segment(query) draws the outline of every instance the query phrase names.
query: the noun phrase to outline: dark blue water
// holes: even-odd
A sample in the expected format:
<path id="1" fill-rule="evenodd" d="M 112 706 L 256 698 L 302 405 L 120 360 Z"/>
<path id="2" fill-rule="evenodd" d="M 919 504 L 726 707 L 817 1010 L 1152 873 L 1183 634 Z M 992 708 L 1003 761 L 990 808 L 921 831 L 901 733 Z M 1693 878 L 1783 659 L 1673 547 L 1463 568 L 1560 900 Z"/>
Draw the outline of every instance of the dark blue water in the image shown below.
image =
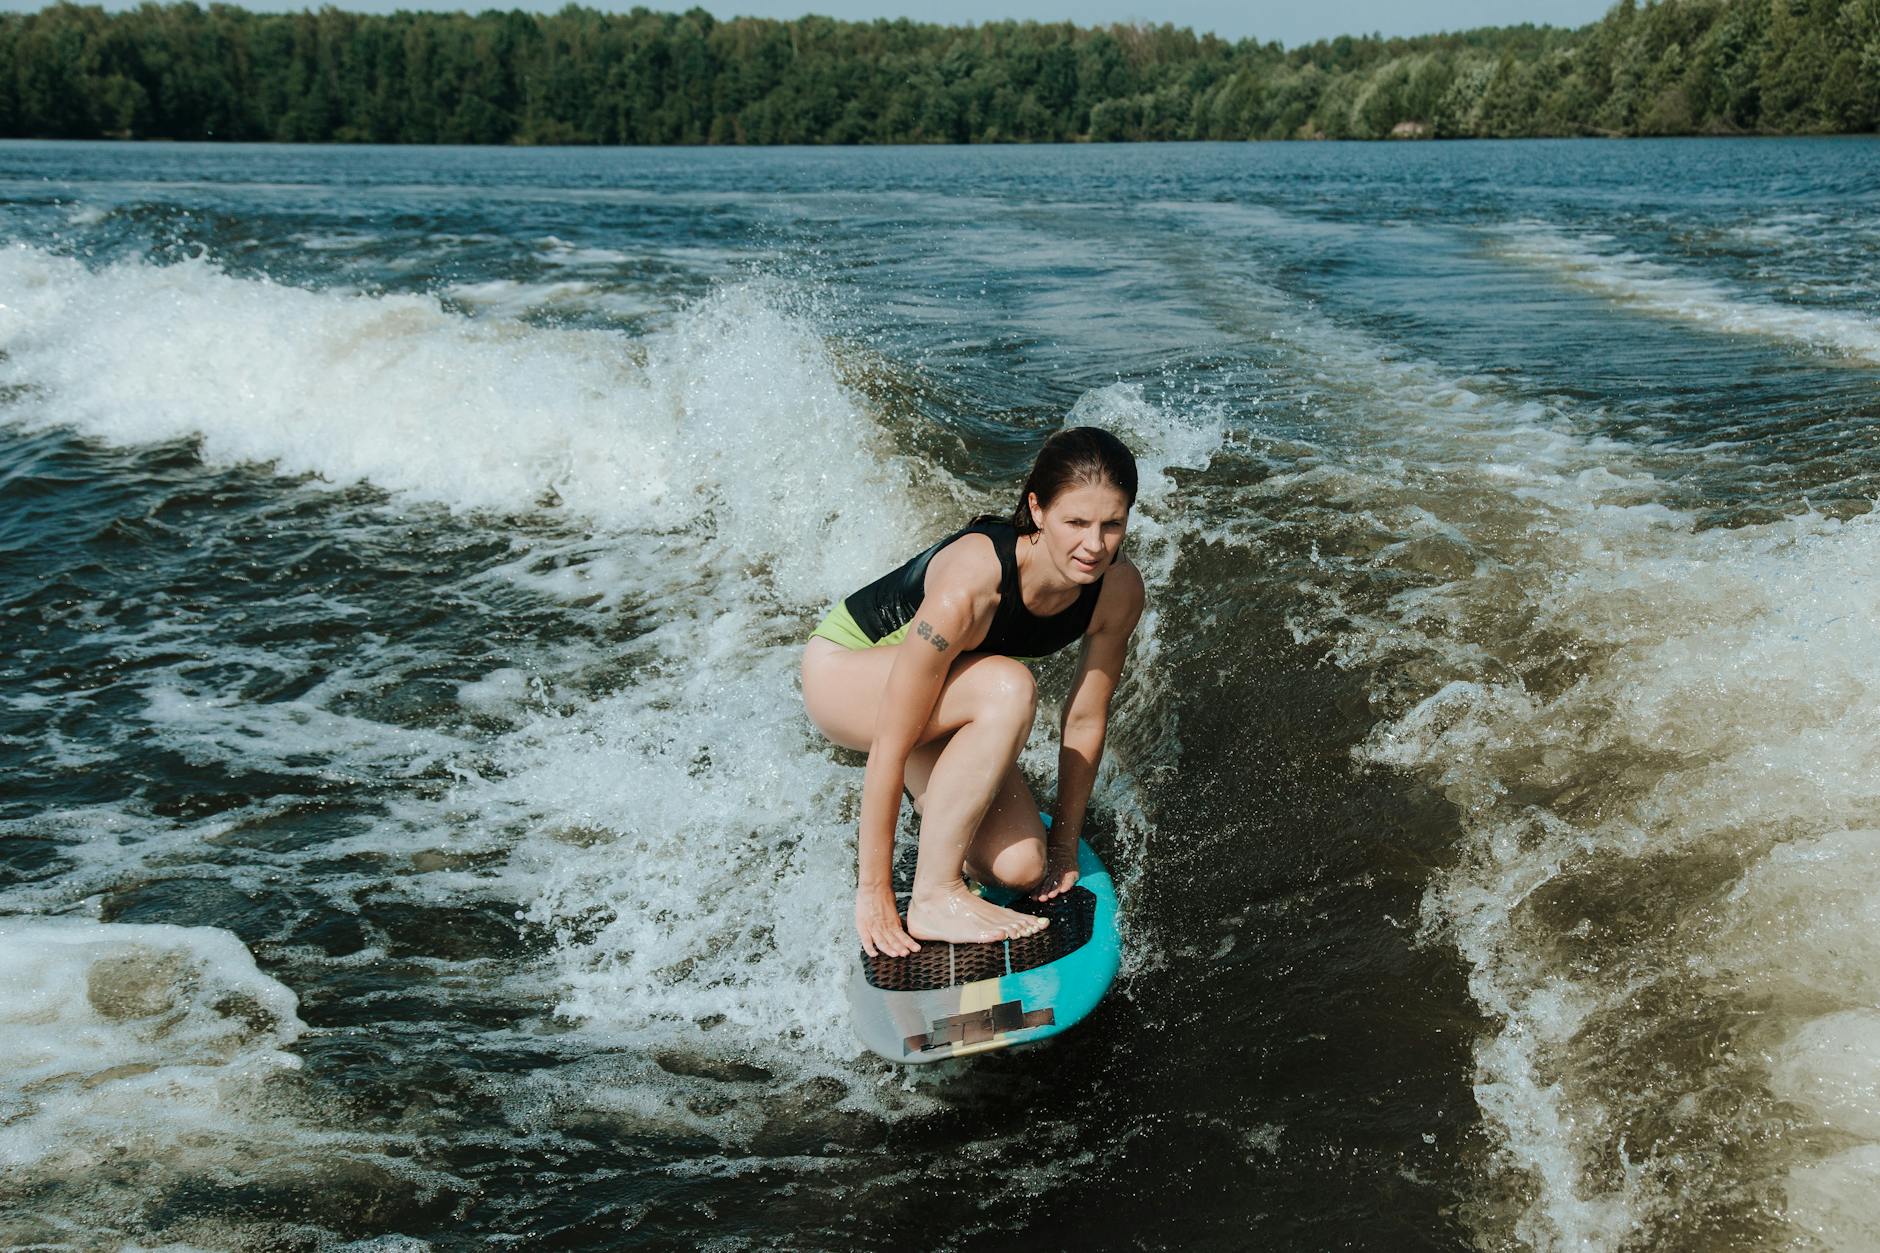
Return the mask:
<path id="1" fill-rule="evenodd" d="M 10 1245 L 237 1248 L 670 1247 L 1612 1248 L 1857 1247 L 1873 1233 L 1880 1154 L 1880 705 L 1873 499 L 1880 465 L 1880 145 L 1863 139 L 646 152 L 0 144 L 0 1110 L 0 1238 Z M 1145 480 L 1129 543 L 1152 584 L 1097 793 L 1097 844 L 1117 869 L 1129 925 L 1124 980 L 1096 1017 L 1052 1046 L 909 1074 L 858 1052 L 843 1016 L 858 760 L 825 747 L 799 711 L 795 649 L 826 603 L 1012 490 L 1043 434 L 1068 420 L 1109 425 L 1138 448 Z M 1048 710 L 1025 764 L 1051 789 Z"/>

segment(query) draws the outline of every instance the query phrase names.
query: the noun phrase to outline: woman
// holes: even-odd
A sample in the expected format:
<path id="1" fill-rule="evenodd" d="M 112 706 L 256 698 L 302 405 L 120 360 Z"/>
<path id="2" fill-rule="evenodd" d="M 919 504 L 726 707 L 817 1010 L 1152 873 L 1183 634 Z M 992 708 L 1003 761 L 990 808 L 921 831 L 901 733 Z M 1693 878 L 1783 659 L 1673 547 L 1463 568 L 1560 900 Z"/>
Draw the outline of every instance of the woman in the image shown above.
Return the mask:
<path id="1" fill-rule="evenodd" d="M 1077 847 L 1105 736 L 1108 710 L 1145 597 L 1141 574 L 1120 554 L 1138 484 L 1133 456 L 1119 439 L 1095 427 L 1058 431 L 1042 448 L 1010 520 L 983 517 L 837 605 L 815 630 L 801 660 L 804 703 L 813 722 L 832 742 L 867 752 L 860 825 L 856 926 L 868 955 L 904 956 L 919 950 L 919 940 L 982 942 L 1032 934 L 1048 920 L 993 905 L 967 889 L 961 873 L 1047 900 L 1068 890 L 1077 878 Z M 1079 639 L 1084 643 L 1063 716 L 1057 801 L 1049 838 L 1016 762 L 1031 729 L 1036 703 L 1035 677 L 1024 663 Z M 922 819 L 916 873 L 904 927 L 890 884 L 893 840 L 904 786 Z"/>

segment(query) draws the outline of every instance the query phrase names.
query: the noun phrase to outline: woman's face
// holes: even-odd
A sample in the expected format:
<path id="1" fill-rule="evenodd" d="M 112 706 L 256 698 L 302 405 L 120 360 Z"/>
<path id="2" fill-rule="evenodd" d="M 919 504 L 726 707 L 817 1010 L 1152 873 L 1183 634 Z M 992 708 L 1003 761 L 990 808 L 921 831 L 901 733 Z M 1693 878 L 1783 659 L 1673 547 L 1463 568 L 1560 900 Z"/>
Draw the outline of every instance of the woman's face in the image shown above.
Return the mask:
<path id="1" fill-rule="evenodd" d="M 1122 491 L 1112 485 L 1105 483 L 1070 487 L 1059 493 L 1049 506 L 1041 507 L 1035 492 L 1028 497 L 1028 504 L 1052 564 L 1073 583 L 1090 584 L 1103 576 L 1119 553 L 1126 534 L 1130 504 Z"/>

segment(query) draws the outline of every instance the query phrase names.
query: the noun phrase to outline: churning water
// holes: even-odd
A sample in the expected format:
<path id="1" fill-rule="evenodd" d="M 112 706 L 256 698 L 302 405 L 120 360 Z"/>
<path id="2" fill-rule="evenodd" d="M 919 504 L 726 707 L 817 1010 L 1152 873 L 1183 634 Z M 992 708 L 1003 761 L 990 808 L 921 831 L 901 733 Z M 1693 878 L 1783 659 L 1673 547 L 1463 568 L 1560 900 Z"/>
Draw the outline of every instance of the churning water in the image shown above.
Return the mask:
<path id="1" fill-rule="evenodd" d="M 0 1244 L 47 1248 L 861 1247 L 1860 1249 L 1880 1243 L 1880 415 L 1880 143 L 1803 141 L 564 152 L 0 144 Z M 1098 793 L 1095 841 L 1117 869 L 1129 926 L 1123 982 L 1104 1010 L 1052 1047 L 908 1073 L 859 1053 L 842 1002 L 860 759 L 825 747 L 799 710 L 796 649 L 825 604 L 1010 493 L 1043 434 L 1070 419 L 1111 426 L 1137 447 L 1146 474 L 1130 544 L 1152 585 Z M 1049 789 L 1048 711 L 1026 761 Z"/>

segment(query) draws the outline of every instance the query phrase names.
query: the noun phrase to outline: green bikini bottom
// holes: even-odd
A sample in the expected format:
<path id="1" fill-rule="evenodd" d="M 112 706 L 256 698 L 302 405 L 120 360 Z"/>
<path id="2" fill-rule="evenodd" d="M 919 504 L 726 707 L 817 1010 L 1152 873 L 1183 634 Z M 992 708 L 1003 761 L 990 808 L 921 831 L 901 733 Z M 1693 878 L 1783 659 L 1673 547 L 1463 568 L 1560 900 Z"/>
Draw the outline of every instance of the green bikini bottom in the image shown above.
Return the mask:
<path id="1" fill-rule="evenodd" d="M 823 618 L 811 633 L 811 638 L 826 638 L 850 651 L 897 644 L 905 638 L 908 628 L 906 624 L 879 640 L 870 639 L 859 626 L 844 602 L 839 601 Z"/>

